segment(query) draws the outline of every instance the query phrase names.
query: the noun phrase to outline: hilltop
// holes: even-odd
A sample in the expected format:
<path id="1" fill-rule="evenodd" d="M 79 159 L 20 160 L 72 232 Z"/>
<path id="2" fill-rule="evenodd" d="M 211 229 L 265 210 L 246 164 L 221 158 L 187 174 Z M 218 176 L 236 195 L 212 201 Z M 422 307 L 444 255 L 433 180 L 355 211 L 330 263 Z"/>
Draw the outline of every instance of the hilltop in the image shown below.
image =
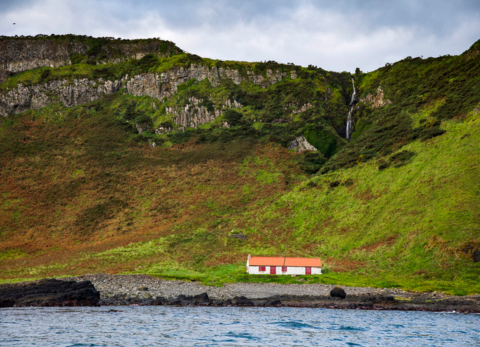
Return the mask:
<path id="1" fill-rule="evenodd" d="M 388 287 L 469 295 L 480 291 L 480 180 L 480 40 L 462 55 L 426 59 L 409 57 L 369 73 L 341 73 L 271 61 L 258 63 L 214 60 L 186 53 L 171 42 L 158 39 L 130 40 L 69 36 L 0 38 L 2 69 L 0 75 L 0 196 L 0 280 L 8 281 L 99 272 L 150 274 L 167 278 L 197 280 L 211 284 L 241 281 L 269 281 L 298 283 L 295 277 L 246 276 L 244 269 L 246 254 L 279 255 L 287 249 L 291 256 L 321 256 L 324 275 L 305 279 L 312 283 Z M 347 116 L 350 110 L 353 129 L 347 140 Z M 353 86 L 357 92 L 352 103 Z"/>

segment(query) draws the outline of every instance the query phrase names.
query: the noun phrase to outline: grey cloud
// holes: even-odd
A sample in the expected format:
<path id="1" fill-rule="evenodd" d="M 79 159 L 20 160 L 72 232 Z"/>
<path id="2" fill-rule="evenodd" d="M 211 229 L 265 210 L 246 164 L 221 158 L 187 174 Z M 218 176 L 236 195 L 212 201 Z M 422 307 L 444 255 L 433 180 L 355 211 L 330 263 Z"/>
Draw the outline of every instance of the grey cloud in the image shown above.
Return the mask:
<path id="1" fill-rule="evenodd" d="M 443 1 L 424 0 L 420 1 L 339 0 L 335 1 L 311 0 L 290 1 L 282 0 L 247 0 L 241 1 L 209 0 L 157 1 L 150 0 L 124 1 L 17 0 L 0 2 L 0 33 L 8 35 L 28 35 L 57 33 L 62 34 L 69 33 L 130 38 L 149 37 L 160 37 L 171 40 L 187 51 L 211 58 L 248 61 L 273 60 L 304 65 L 313 64 L 327 69 L 339 71 L 345 70 L 352 71 L 358 66 L 364 70 L 369 71 L 408 56 L 436 56 L 446 54 L 459 54 L 480 38 L 480 2 L 471 0 Z M 20 25 L 12 26 L 10 21 L 17 21 Z"/>
<path id="2" fill-rule="evenodd" d="M 7 11 L 13 10 L 13 9 L 29 5 L 29 3 L 31 3 L 35 0 L 1 0 L 0 3 L 0 13 L 3 13 Z"/>

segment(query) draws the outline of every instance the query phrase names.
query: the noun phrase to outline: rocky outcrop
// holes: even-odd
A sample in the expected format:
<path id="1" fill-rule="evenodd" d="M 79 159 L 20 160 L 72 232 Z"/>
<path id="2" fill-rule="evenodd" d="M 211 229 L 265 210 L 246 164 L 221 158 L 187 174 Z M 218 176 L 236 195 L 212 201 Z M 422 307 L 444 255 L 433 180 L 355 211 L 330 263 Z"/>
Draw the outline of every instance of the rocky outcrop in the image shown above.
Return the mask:
<path id="1" fill-rule="evenodd" d="M 301 136 L 290 142 L 288 149 L 298 151 L 296 152 L 311 151 L 317 151 L 317 149 L 312 145 L 308 142 L 304 136 Z"/>
<path id="2" fill-rule="evenodd" d="M 113 81 L 80 79 L 76 79 L 71 82 L 64 80 L 57 80 L 39 85 L 26 87 L 20 84 L 14 89 L 4 94 L 0 93 L 0 115 L 6 116 L 22 112 L 29 109 L 37 109 L 45 106 L 54 101 L 58 100 L 68 107 L 80 105 L 92 101 L 98 100 L 101 96 L 115 93 L 125 86 L 127 93 L 137 96 L 148 96 L 161 100 L 167 99 L 176 93 L 178 86 L 192 79 L 201 80 L 208 79 L 213 86 L 219 86 L 221 79 L 230 79 L 238 85 L 244 81 L 249 81 L 262 87 L 267 87 L 280 81 L 287 76 L 285 72 L 267 70 L 266 77 L 254 74 L 251 70 L 242 75 L 238 70 L 227 69 L 193 64 L 188 68 L 175 68 L 159 74 L 149 73 L 142 74 L 131 77 L 127 75 L 120 80 Z M 166 111 L 175 115 L 175 124 L 185 127 L 196 127 L 216 119 L 222 113 L 222 109 L 244 106 L 234 100 L 226 100 L 224 105 L 216 105 L 215 110 L 209 110 L 205 107 L 200 105 L 201 100 L 196 100 L 182 109 L 178 108 L 171 108 Z M 157 133 L 167 132 L 167 129 L 157 129 Z"/>
<path id="3" fill-rule="evenodd" d="M 136 40 L 116 40 L 112 38 L 96 39 L 73 35 L 50 37 L 42 35 L 36 37 L 18 38 L 0 36 L 0 83 L 2 83 L 2 72 L 16 73 L 40 67 L 50 67 L 54 68 L 72 64 L 72 59 L 75 55 L 84 57 L 95 56 L 97 64 L 110 62 L 116 63 L 130 59 L 140 59 L 147 54 L 154 54 L 160 57 L 183 52 L 171 42 L 156 39 Z M 93 39 L 97 46 L 93 47 Z"/>
<path id="4" fill-rule="evenodd" d="M 377 94 L 375 95 L 369 94 L 364 98 L 359 100 L 361 103 L 370 104 L 371 107 L 374 108 L 382 107 L 392 103 L 389 99 L 384 99 L 384 93 L 381 87 L 379 86 L 377 90 Z"/>
<path id="5" fill-rule="evenodd" d="M 43 40 L 27 39 L 21 40 L 8 38 L 0 39 L 0 70 L 11 72 L 20 72 L 40 67 L 50 67 L 54 68 L 71 64 L 69 49 L 69 45 L 60 43 L 54 40 Z M 85 46 L 83 51 L 87 52 L 88 46 Z M 82 47 L 78 47 L 82 51 Z"/>
<path id="6" fill-rule="evenodd" d="M 227 99 L 223 105 L 214 105 L 214 109 L 209 109 L 203 105 L 204 101 L 203 99 L 197 99 L 193 97 L 189 98 L 190 103 L 183 107 L 167 107 L 166 110 L 167 114 L 175 115 L 174 122 L 177 126 L 184 128 L 189 127 L 195 128 L 202 124 L 205 124 L 214 120 L 224 113 L 224 110 L 231 108 L 241 108 L 244 106 L 235 100 Z M 156 130 L 157 134 L 165 133 L 170 131 L 173 129 L 166 129 L 161 127 Z M 229 126 L 226 123 L 225 126 Z"/>
<path id="7" fill-rule="evenodd" d="M 333 288 L 330 292 L 330 296 L 335 298 L 337 297 L 343 299 L 346 297 L 346 293 L 344 289 L 340 287 L 336 286 L 338 287 Z"/>
<path id="8" fill-rule="evenodd" d="M 40 281 L 0 285 L 0 307 L 5 307 L 44 306 L 96 306 L 100 299 L 100 294 L 90 281 L 83 281 L 79 282 L 73 281 L 64 281 L 53 279 L 45 279 Z"/>
<path id="9" fill-rule="evenodd" d="M 480 105 L 478 105 L 473 111 L 473 115 L 475 115 L 479 113 L 480 113 Z"/>
<path id="10" fill-rule="evenodd" d="M 138 75 L 133 77 L 127 82 L 126 86 L 129 93 L 135 96 L 141 96 L 146 95 L 161 100 L 168 98 L 175 94 L 178 86 L 192 79 L 200 81 L 208 79 L 213 87 L 219 86 L 222 79 L 231 79 L 235 84 L 239 84 L 245 81 L 249 81 L 264 88 L 279 82 L 288 75 L 284 72 L 267 70 L 266 77 L 256 74 L 252 71 L 247 71 L 246 75 L 240 73 L 240 71 L 227 68 L 208 67 L 203 65 L 197 65 L 193 64 L 187 68 L 182 67 L 178 68 L 174 68 L 160 74 L 147 73 Z"/>
<path id="11" fill-rule="evenodd" d="M 303 105 L 300 107 L 295 103 L 289 103 L 284 106 L 285 111 L 286 110 L 292 107 L 291 113 L 293 114 L 297 114 L 305 111 L 314 106 L 310 103 L 307 103 Z"/>
<path id="12" fill-rule="evenodd" d="M 56 80 L 43 84 L 34 86 L 26 87 L 20 84 L 14 89 L 4 94 L 0 93 L 0 115 L 5 116 L 22 112 L 31 109 L 38 109 L 46 106 L 50 103 L 57 100 L 61 101 L 65 106 L 70 107 L 97 100 L 103 95 L 107 95 L 117 92 L 122 85 L 122 81 L 105 81 L 101 79 L 98 82 L 86 79 L 76 79 L 71 82 L 64 80 Z"/>

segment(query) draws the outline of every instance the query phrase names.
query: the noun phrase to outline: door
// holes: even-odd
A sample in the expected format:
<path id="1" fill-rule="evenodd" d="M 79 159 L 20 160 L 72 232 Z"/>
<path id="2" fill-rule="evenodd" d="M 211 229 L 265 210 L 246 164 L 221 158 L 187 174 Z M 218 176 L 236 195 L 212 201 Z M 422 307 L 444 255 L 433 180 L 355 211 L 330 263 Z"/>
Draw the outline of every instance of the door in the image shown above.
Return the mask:
<path id="1" fill-rule="evenodd" d="M 270 269 L 270 274 L 276 274 L 276 266 L 271 266 Z"/>
<path id="2" fill-rule="evenodd" d="M 307 275 L 311 275 L 311 267 L 305 267 L 305 274 Z"/>

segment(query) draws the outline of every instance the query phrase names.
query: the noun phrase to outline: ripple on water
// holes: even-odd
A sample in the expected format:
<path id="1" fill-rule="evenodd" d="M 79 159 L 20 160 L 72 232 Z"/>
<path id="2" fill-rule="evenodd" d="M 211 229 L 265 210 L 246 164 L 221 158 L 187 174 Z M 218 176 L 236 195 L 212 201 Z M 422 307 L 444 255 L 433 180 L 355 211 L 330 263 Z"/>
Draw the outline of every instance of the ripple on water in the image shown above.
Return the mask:
<path id="1" fill-rule="evenodd" d="M 359 327 L 347 326 L 341 325 L 337 327 L 332 327 L 328 329 L 332 330 L 336 330 L 351 331 L 365 331 L 369 330 L 365 327 L 366 328 Z"/>
<path id="2" fill-rule="evenodd" d="M 116 307 L 117 312 L 110 312 L 111 308 L 9 308 L 0 310 L 0 333 L 2 346 L 131 346 L 157 345 L 180 346 L 190 345 L 215 346 L 221 345 L 264 346 L 292 345 L 305 346 L 316 345 L 343 346 L 480 346 L 480 315 L 440 314 L 417 312 L 388 312 L 285 308 L 223 308 L 201 307 L 141 307 Z"/>
<path id="3" fill-rule="evenodd" d="M 224 335 L 231 338 L 241 339 L 254 340 L 260 340 L 260 338 L 252 335 L 252 334 L 247 333 L 233 332 L 231 331 Z"/>
<path id="4" fill-rule="evenodd" d="M 312 325 L 297 321 L 290 321 L 286 322 L 274 322 L 269 324 L 272 324 L 286 328 L 297 329 L 306 329 L 304 328 L 313 329 L 318 329 L 318 327 Z"/>

